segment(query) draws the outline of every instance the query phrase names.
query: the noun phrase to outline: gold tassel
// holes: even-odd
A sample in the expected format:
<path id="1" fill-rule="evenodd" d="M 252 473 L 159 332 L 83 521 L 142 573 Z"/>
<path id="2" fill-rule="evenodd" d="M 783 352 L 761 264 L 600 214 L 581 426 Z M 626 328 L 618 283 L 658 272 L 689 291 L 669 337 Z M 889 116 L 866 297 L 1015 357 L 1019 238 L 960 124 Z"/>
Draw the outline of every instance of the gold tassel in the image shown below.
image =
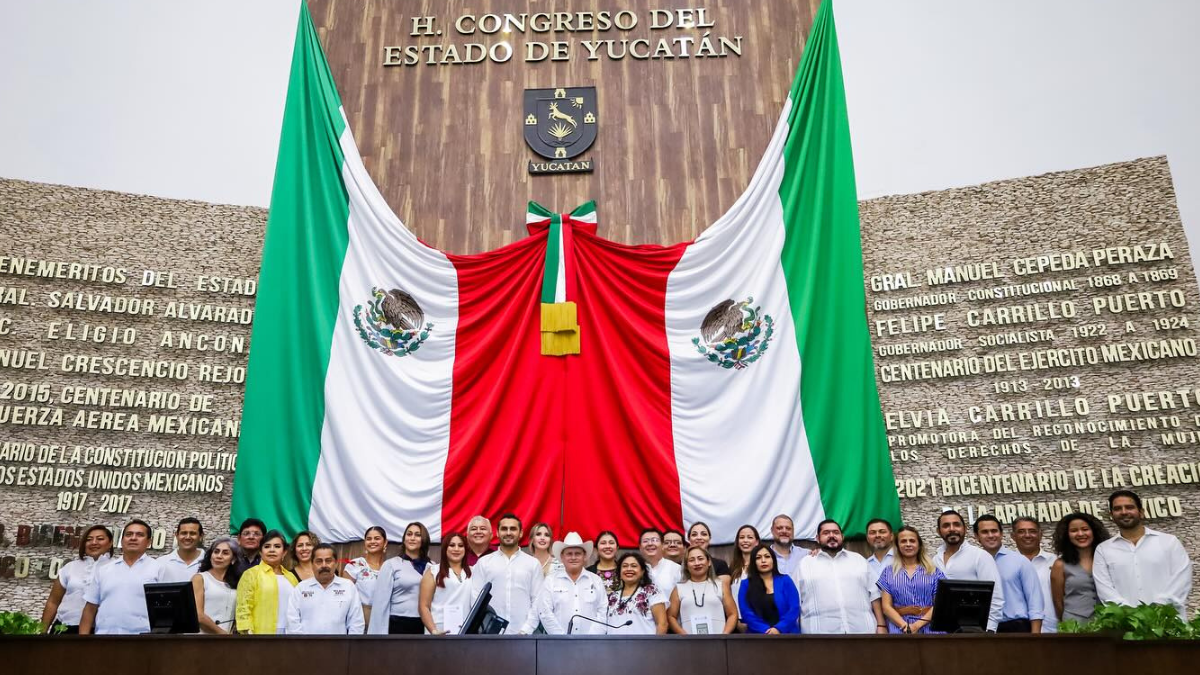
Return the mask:
<path id="1" fill-rule="evenodd" d="M 577 318 L 577 305 L 573 302 L 541 303 L 541 355 L 560 356 L 580 353 L 580 333 Z"/>

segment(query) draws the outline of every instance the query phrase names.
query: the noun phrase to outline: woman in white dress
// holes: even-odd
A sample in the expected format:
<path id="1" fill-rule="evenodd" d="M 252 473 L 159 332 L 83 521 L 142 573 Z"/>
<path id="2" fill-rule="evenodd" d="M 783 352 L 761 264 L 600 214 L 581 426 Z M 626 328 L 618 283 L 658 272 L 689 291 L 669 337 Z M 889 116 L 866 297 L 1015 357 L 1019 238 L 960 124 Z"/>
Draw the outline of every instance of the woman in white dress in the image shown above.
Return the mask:
<path id="1" fill-rule="evenodd" d="M 427 633 L 434 635 L 457 634 L 466 618 L 478 592 L 471 578 L 471 568 L 465 564 L 468 543 L 464 534 L 452 533 L 442 542 L 442 562 L 438 564 L 431 563 L 427 566 L 421 582 L 419 602 L 420 617 Z"/>
<path id="2" fill-rule="evenodd" d="M 235 540 L 229 537 L 220 537 L 210 545 L 196 575 L 191 579 L 201 633 L 222 635 L 233 634 L 237 594 L 236 588 L 239 575 L 234 562 L 240 553 Z"/>
<path id="3" fill-rule="evenodd" d="M 76 634 L 85 603 L 84 592 L 98 568 L 111 561 L 113 538 L 109 530 L 103 525 L 93 525 L 85 531 L 79 550 L 79 558 L 64 565 L 59 571 L 45 605 L 41 620 L 42 624 L 48 631 L 57 625 L 65 626 L 65 633 Z"/>
<path id="4" fill-rule="evenodd" d="M 736 629 L 738 616 L 736 604 L 730 594 L 725 593 L 725 587 L 717 578 L 709 552 L 701 546 L 691 546 L 686 552 L 684 578 L 672 591 L 668 612 L 668 622 L 672 631 L 679 634 L 730 634 Z"/>
<path id="5" fill-rule="evenodd" d="M 644 558 L 637 552 L 626 552 L 619 557 L 617 562 L 621 583 L 618 589 L 609 593 L 607 617 L 606 622 L 616 628 L 606 628 L 607 634 L 628 635 L 657 635 L 667 634 L 666 601 L 651 581 Z"/>
<path id="6" fill-rule="evenodd" d="M 342 576 L 355 583 L 361 602 L 364 606 L 364 610 L 369 610 L 372 595 L 379 572 L 385 561 L 387 552 L 388 540 L 385 530 L 378 526 L 372 526 L 365 531 L 364 538 L 364 555 L 351 560 L 343 567 Z"/>
<path id="7" fill-rule="evenodd" d="M 556 557 L 552 555 L 551 549 L 554 539 L 552 528 L 546 523 L 536 523 L 530 532 L 529 541 L 529 553 L 538 560 L 542 567 L 543 575 L 547 577 L 555 571 L 563 567 L 561 561 Z"/>

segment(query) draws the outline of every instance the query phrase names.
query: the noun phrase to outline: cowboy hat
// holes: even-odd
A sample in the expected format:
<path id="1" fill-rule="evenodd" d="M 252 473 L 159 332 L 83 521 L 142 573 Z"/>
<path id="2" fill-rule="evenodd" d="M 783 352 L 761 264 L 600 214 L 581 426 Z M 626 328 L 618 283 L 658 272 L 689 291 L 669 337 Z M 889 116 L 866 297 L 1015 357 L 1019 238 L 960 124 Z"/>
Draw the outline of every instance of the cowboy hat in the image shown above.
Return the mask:
<path id="1" fill-rule="evenodd" d="M 589 557 L 592 553 L 593 545 L 590 541 L 585 542 L 577 532 L 569 532 L 563 540 L 554 542 L 551 549 L 552 555 L 557 558 L 565 548 L 581 548 L 585 553 L 585 557 Z"/>

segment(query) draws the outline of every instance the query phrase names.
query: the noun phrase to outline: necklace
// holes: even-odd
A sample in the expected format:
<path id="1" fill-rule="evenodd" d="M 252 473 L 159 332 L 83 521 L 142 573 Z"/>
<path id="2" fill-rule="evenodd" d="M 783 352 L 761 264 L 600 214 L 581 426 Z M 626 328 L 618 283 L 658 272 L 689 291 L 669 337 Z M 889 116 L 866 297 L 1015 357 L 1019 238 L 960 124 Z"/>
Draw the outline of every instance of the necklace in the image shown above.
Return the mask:
<path id="1" fill-rule="evenodd" d="M 625 597 L 623 588 L 621 591 L 617 606 L 618 613 L 624 613 L 628 605 L 637 595 L 639 589 L 634 590 L 628 597 Z"/>
<path id="2" fill-rule="evenodd" d="M 701 594 L 699 599 L 697 600 L 696 596 L 696 592 L 694 588 L 691 591 L 693 596 L 694 604 L 699 608 L 704 606 L 707 591 Z"/>

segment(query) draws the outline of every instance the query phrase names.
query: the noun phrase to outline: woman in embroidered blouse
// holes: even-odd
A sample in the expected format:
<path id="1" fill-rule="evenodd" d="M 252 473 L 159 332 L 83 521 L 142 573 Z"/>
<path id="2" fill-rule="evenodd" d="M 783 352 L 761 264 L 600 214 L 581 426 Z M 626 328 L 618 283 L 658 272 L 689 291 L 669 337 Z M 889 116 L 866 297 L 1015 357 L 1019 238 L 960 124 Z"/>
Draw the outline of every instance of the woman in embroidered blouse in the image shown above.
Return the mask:
<path id="1" fill-rule="evenodd" d="M 791 578 L 779 572 L 776 556 L 769 546 L 760 544 L 750 551 L 751 566 L 745 582 L 741 585 L 738 604 L 748 633 L 774 635 L 799 633 L 800 598 L 795 585 Z"/>
<path id="2" fill-rule="evenodd" d="M 456 634 L 466 618 L 477 592 L 471 579 L 471 569 L 465 562 L 468 543 L 464 534 L 451 532 L 442 542 L 442 560 L 440 564 L 431 563 L 427 566 L 421 581 L 419 601 L 420 615 L 427 633 L 434 635 Z M 453 625 L 447 626 L 447 616 L 454 620 Z"/>
<path id="3" fill-rule="evenodd" d="M 680 634 L 730 634 L 736 629 L 738 615 L 735 603 L 730 594 L 725 592 L 725 586 L 716 577 L 709 552 L 700 546 L 692 546 L 687 549 L 682 580 L 672 590 L 668 612 L 668 622 L 673 632 Z"/>
<path id="4" fill-rule="evenodd" d="M 666 615 L 666 601 L 651 581 L 644 558 L 637 552 L 626 552 L 619 557 L 617 562 L 621 583 L 618 589 L 609 593 L 608 600 L 607 623 L 617 628 L 606 628 L 607 634 L 634 635 L 666 634 L 668 626 Z"/>
<path id="5" fill-rule="evenodd" d="M 50 594 L 45 604 L 41 623 L 48 630 L 55 624 L 66 626 L 65 633 L 76 634 L 84 606 L 84 590 L 91 581 L 98 567 L 111 561 L 113 538 L 106 526 L 93 525 L 85 532 L 80 545 L 78 559 L 68 563 L 61 568 L 52 586 Z"/>
<path id="6" fill-rule="evenodd" d="M 932 616 L 933 597 L 939 580 L 945 578 L 943 573 L 935 567 L 917 530 L 910 526 L 903 526 L 897 532 L 893 565 L 882 570 L 877 584 L 881 591 L 881 600 L 883 613 L 888 622 L 889 633 L 900 634 L 931 633 L 929 626 Z"/>
<path id="7" fill-rule="evenodd" d="M 428 554 L 431 539 L 427 529 L 421 522 L 414 522 L 406 526 L 403 538 L 403 551 L 400 556 L 387 560 L 380 569 L 372 594 L 368 634 L 422 634 L 426 629 L 419 612 L 419 596 L 421 580 L 430 562 Z"/>
<path id="8" fill-rule="evenodd" d="M 365 613 L 369 613 L 370 600 L 379 571 L 386 558 L 388 542 L 385 530 L 378 526 L 372 526 L 365 531 L 364 538 L 364 555 L 353 559 L 345 565 L 341 575 L 355 583 Z"/>
<path id="9" fill-rule="evenodd" d="M 554 540 L 552 528 L 545 522 L 535 524 L 530 532 L 529 539 L 529 553 L 538 560 L 542 567 L 543 576 L 548 576 L 557 569 L 562 568 L 562 563 L 551 554 L 551 547 Z"/>
<path id="10" fill-rule="evenodd" d="M 619 543 L 615 533 L 606 530 L 601 532 L 595 539 L 595 548 L 597 556 L 597 562 L 586 569 L 591 572 L 600 576 L 605 585 L 607 591 L 615 591 L 619 586 L 619 576 L 617 572 L 616 557 L 619 552 Z"/>

